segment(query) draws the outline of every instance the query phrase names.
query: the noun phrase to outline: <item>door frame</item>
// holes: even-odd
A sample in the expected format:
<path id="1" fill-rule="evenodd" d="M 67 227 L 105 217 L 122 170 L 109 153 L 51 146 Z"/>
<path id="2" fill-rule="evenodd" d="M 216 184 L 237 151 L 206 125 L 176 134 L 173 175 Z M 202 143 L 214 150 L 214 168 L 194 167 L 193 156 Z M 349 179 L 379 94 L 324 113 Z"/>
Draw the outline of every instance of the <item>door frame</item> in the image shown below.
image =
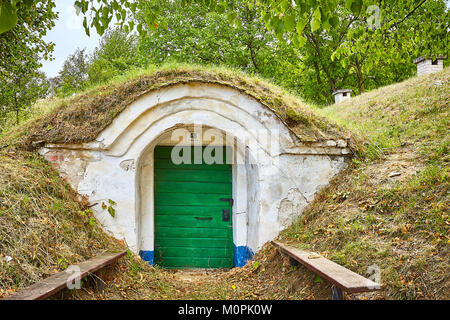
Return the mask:
<path id="1" fill-rule="evenodd" d="M 154 263 L 154 234 L 155 230 L 154 223 L 154 150 L 157 145 L 175 145 L 163 143 L 167 136 L 174 129 L 170 129 L 162 134 L 150 144 L 149 144 L 140 157 L 136 172 L 137 207 L 136 214 L 136 230 L 139 254 L 142 259 L 153 265 Z M 249 156 L 249 149 L 241 146 L 237 148 L 238 141 L 234 140 L 232 144 L 225 144 L 224 146 L 231 147 L 233 156 L 232 171 L 232 194 L 234 202 L 232 209 L 233 253 L 233 261 L 234 267 L 243 267 L 246 263 L 254 254 L 247 244 L 248 234 L 249 230 L 248 225 L 249 218 L 248 213 L 250 209 L 248 206 L 248 179 L 249 175 L 247 168 L 247 159 Z"/>

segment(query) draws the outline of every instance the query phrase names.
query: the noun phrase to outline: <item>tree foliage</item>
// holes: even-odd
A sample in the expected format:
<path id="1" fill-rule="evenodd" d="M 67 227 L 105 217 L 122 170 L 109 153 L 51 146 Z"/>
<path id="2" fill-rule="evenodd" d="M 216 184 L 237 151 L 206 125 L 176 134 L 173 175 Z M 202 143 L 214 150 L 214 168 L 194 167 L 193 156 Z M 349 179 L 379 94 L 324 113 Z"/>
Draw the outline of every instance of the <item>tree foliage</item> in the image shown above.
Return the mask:
<path id="1" fill-rule="evenodd" d="M 46 43 L 43 38 L 47 31 L 53 27 L 57 15 L 53 12 L 54 4 L 52 0 L 43 0 L 31 4 L 30 1 L 15 1 L 14 6 L 17 10 L 16 16 L 17 22 L 14 26 L 7 31 L 0 34 L 0 108 L 3 114 L 13 111 L 16 112 L 17 120 L 19 120 L 19 112 L 25 109 L 38 98 L 47 95 L 47 86 L 42 73 L 38 72 L 42 59 L 49 58 L 54 45 L 51 43 Z M 2 9 L 1 18 L 5 13 L 5 5 L 7 2 L 2 1 Z"/>
<path id="2" fill-rule="evenodd" d="M 204 64 L 221 64 L 241 69 L 251 73 L 265 73 L 270 63 L 269 59 L 275 58 L 280 50 L 278 43 L 272 34 L 268 33 L 261 21 L 258 11 L 248 6 L 247 1 L 237 1 L 236 8 L 241 17 L 239 23 L 230 24 L 225 13 L 212 12 L 206 7 L 194 4 L 184 8 L 179 4 L 183 1 L 174 0 L 162 7 L 162 14 L 168 25 L 167 29 L 157 28 L 150 31 L 139 40 L 139 48 L 141 56 L 150 64 L 159 64 L 170 61 Z M 144 10 L 140 17 L 144 17 L 148 14 Z M 150 29 L 143 18 L 146 27 Z"/>
<path id="3" fill-rule="evenodd" d="M 88 77 L 88 62 L 89 56 L 85 53 L 85 49 L 77 49 L 74 53 L 68 56 L 64 62 L 62 69 L 59 71 L 58 76 L 52 79 L 53 91 L 57 94 L 65 95 L 73 92 L 85 88 Z"/>
<path id="4" fill-rule="evenodd" d="M 20 121 L 22 112 L 38 99 L 47 97 L 50 87 L 50 83 L 44 73 L 40 72 L 34 73 L 18 74 L 11 78 L 0 81 L 0 124 L 6 119 L 9 114 L 14 113 L 15 115 L 15 121 L 17 125 Z"/>
<path id="5" fill-rule="evenodd" d="M 321 104 L 332 103 L 333 91 L 343 88 L 352 88 L 357 93 L 407 78 L 413 74 L 414 66 L 412 60 L 421 55 L 448 55 L 448 38 L 449 18 L 445 0 L 400 0 L 396 1 L 374 0 L 258 0 L 251 1 L 235 0 L 137 0 L 133 1 L 117 0 L 78 0 L 74 2 L 78 13 L 84 15 L 83 24 L 88 35 L 92 29 L 104 36 L 103 49 L 96 51 L 89 61 L 87 82 L 94 83 L 104 81 L 131 68 L 170 61 L 191 62 L 205 64 L 223 64 L 261 75 L 290 88 L 309 100 Z M 123 33 L 107 31 L 113 23 L 120 26 Z M 22 1 L 4 0 L 3 4 L 10 2 L 16 6 Z M 50 0 L 35 0 L 34 3 L 53 2 Z M 142 37 L 129 36 L 135 30 Z"/>
<path id="6" fill-rule="evenodd" d="M 67 57 L 57 77 L 52 79 L 53 93 L 60 96 L 66 96 L 85 89 L 92 85 L 103 83 L 116 76 L 124 73 L 132 68 L 136 68 L 143 67 L 143 60 L 140 58 L 138 50 L 137 37 L 126 33 L 117 27 L 116 29 L 108 30 L 101 39 L 99 46 L 95 48 L 92 54 L 87 54 L 85 49 L 77 48 L 74 53 Z"/>
<path id="7" fill-rule="evenodd" d="M 118 28 L 110 30 L 107 30 L 102 38 L 99 46 L 94 51 L 88 65 L 88 78 L 91 83 L 98 83 L 103 82 L 134 67 L 141 67 L 143 64 L 142 58 L 139 56 L 137 48 L 137 37 Z"/>
<path id="8" fill-rule="evenodd" d="M 54 21 L 58 16 L 53 10 L 55 6 L 52 0 L 41 0 L 30 6 L 24 5 L 20 1 L 16 6 L 21 9 L 17 12 L 18 23 L 8 31 L 0 34 L 0 77 L 7 77 L 12 74 L 17 74 L 19 70 L 26 68 L 30 71 L 37 70 L 41 65 L 39 60 L 49 58 L 54 46 L 54 43 L 47 43 L 42 39 L 46 34 L 54 25 Z"/>

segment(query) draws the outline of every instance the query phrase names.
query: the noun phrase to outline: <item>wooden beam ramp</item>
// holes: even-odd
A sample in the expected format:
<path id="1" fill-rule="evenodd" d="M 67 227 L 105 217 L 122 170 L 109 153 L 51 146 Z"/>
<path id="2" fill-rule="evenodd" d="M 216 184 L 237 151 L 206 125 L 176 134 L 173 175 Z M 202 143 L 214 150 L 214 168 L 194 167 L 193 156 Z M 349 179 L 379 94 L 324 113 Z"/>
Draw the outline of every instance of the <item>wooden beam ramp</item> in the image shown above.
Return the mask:
<path id="1" fill-rule="evenodd" d="M 15 293 L 1 300 L 42 300 L 68 287 L 68 284 L 72 283 L 75 277 L 80 279 L 104 267 L 113 263 L 125 255 L 127 251 L 126 250 L 118 253 L 104 253 L 77 265 L 74 265 L 70 268 L 71 272 L 63 271 L 57 273 Z M 76 270 L 76 274 L 72 271 Z"/>
<path id="2" fill-rule="evenodd" d="M 379 284 L 356 273 L 334 262 L 329 260 L 318 254 L 313 252 L 305 251 L 283 244 L 277 241 L 270 242 L 283 253 L 289 256 L 291 261 L 293 260 L 303 265 L 318 275 L 334 284 L 332 288 L 332 300 L 343 300 L 342 290 L 349 293 L 359 293 L 380 290 L 380 284 Z"/>

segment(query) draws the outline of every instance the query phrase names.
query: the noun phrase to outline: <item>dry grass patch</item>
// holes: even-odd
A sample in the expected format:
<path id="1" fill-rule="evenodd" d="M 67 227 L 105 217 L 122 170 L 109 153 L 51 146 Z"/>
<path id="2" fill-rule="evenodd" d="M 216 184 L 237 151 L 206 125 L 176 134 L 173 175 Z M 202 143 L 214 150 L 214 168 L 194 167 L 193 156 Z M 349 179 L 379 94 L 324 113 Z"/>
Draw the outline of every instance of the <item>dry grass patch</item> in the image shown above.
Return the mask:
<path id="1" fill-rule="evenodd" d="M 101 300 L 106 299 L 152 299 L 194 300 L 198 299 L 207 300 L 238 300 L 247 299 L 251 300 L 270 299 L 331 299 L 331 287 L 329 283 L 318 278 L 306 268 L 290 266 L 287 258 L 281 254 L 268 243 L 244 268 L 204 270 L 206 269 L 186 270 L 169 270 L 150 266 L 133 258 L 120 261 L 119 265 L 115 267 L 117 272 L 106 278 L 104 291 L 98 291 L 92 286 L 87 286 L 79 290 L 74 291 L 67 297 L 73 299 Z"/>
<path id="2" fill-rule="evenodd" d="M 322 190 L 300 219 L 281 235 L 282 240 L 296 246 L 316 251 L 364 276 L 369 266 L 376 265 L 381 268 L 382 297 L 388 299 L 450 299 L 450 224 L 448 207 L 450 207 L 449 172 L 450 117 L 449 113 L 450 91 L 450 67 L 437 74 L 410 79 L 404 82 L 370 92 L 322 111 L 327 116 L 337 119 L 339 123 L 372 141 L 365 158 L 355 159 L 349 169 L 334 179 L 329 186 Z"/>
<path id="3" fill-rule="evenodd" d="M 73 264 L 86 260 L 106 250 L 118 250 L 124 247 L 119 242 L 107 235 L 101 230 L 92 213 L 69 186 L 58 175 L 45 160 L 35 153 L 6 150 L 0 150 L 0 296 L 4 296 L 62 270 Z"/>

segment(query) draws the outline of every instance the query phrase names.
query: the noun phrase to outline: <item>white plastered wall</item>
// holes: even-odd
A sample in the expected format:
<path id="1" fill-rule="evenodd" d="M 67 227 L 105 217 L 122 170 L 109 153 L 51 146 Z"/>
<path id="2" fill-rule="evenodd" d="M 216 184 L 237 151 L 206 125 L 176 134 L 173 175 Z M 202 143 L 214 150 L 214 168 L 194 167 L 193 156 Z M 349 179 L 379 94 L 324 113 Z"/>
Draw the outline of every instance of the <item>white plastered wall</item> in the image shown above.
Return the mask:
<path id="1" fill-rule="evenodd" d="M 433 64 L 433 60 L 431 59 L 426 59 L 416 64 L 418 65 L 417 66 L 417 75 L 420 76 L 435 73 L 440 71 L 443 70 L 443 60 L 441 59 L 436 60 L 435 64 Z"/>
<path id="2" fill-rule="evenodd" d="M 47 145 L 40 151 L 60 172 L 78 193 L 87 197 L 93 205 L 94 213 L 104 229 L 119 239 L 123 239 L 133 251 L 153 250 L 153 150 L 156 145 L 163 144 L 169 132 L 182 127 L 190 128 L 194 125 L 216 129 L 232 138 L 234 151 L 233 178 L 233 195 L 235 202 L 233 209 L 233 233 L 235 246 L 246 246 L 255 252 L 266 242 L 276 237 L 279 232 L 293 222 L 313 199 L 319 189 L 328 184 L 329 180 L 346 166 L 345 160 L 350 152 L 345 141 L 340 140 L 306 145 L 302 144 L 284 123 L 270 110 L 254 99 L 243 93 L 227 86 L 201 83 L 175 85 L 151 92 L 139 98 L 124 110 L 93 142 L 82 144 Z M 101 203 L 108 204 L 109 199 L 114 200 L 115 218 L 102 208 Z"/>

